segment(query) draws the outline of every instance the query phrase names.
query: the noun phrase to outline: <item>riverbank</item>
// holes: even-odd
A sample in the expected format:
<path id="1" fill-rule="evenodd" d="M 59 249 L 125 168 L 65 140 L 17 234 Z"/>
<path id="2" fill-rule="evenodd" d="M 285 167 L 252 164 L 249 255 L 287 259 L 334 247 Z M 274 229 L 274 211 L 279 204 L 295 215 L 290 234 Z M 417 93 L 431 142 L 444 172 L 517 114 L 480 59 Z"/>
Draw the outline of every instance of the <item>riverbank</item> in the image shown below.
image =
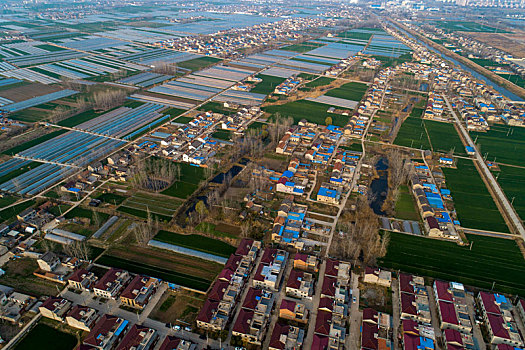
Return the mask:
<path id="1" fill-rule="evenodd" d="M 427 45 L 439 51 L 445 55 L 463 64 L 473 70 L 489 79 L 496 84 L 525 100 L 525 89 L 520 87 L 485 68 L 473 62 L 467 58 L 456 53 L 444 47 L 398 22 L 392 20 L 397 26 L 417 38 L 422 41 Z"/>

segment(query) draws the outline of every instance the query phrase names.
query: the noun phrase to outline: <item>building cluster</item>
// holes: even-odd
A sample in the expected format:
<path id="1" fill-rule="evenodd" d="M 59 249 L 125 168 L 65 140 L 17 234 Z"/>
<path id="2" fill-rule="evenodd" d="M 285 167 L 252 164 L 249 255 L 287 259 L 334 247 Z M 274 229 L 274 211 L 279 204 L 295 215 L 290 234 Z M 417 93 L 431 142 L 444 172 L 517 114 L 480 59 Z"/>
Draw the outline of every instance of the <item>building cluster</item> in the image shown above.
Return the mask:
<path id="1" fill-rule="evenodd" d="M 439 318 L 441 330 L 447 347 L 459 349 L 469 349 L 474 347 L 474 343 L 472 335 L 473 330 L 473 326 L 470 318 L 470 314 L 467 301 L 467 293 L 464 286 L 460 283 L 435 280 L 433 287 L 434 298 L 436 302 Z"/>
<path id="2" fill-rule="evenodd" d="M 403 346 L 404 350 L 414 350 L 423 348 L 434 349 L 435 333 L 431 325 L 431 314 L 429 300 L 429 294 L 424 282 L 423 277 L 400 273 L 398 277 L 399 287 L 399 297 L 400 313 L 402 322 L 403 338 Z"/>
<path id="3" fill-rule="evenodd" d="M 274 220 L 272 230 L 272 241 L 285 246 L 293 246 L 299 248 L 303 247 L 300 239 L 302 232 L 305 228 L 308 221 L 306 218 L 308 207 L 294 202 L 293 196 L 286 196 L 283 200 L 278 210 L 277 215 Z"/>
<path id="4" fill-rule="evenodd" d="M 298 86 L 303 82 L 302 78 L 293 76 L 288 78 L 284 81 L 275 87 L 274 91 L 273 93 L 277 95 L 285 95 L 285 96 L 289 95 L 297 90 Z"/>
<path id="5" fill-rule="evenodd" d="M 178 349 L 184 349 L 191 350 L 196 349 L 196 345 L 189 341 L 172 336 L 167 336 L 161 339 L 158 331 L 143 325 L 137 324 L 132 324 L 130 321 L 114 315 L 106 314 L 99 315 L 96 310 L 87 306 L 78 305 L 74 305 L 69 301 L 60 297 L 50 297 L 39 306 L 39 310 L 43 317 L 49 318 L 66 324 L 74 328 L 79 329 L 87 333 L 78 349 L 115 349 L 119 350 L 134 349 L 151 350 L 161 341 L 159 349 L 165 350 Z"/>
<path id="6" fill-rule="evenodd" d="M 525 344 L 516 324 L 516 321 L 512 312 L 514 307 L 509 299 L 503 295 L 482 291 L 477 296 L 478 309 L 482 316 L 485 329 L 487 331 L 489 340 L 491 345 L 496 346 L 500 349 L 505 349 L 504 346 L 519 348 L 523 347 Z M 520 299 L 516 309 L 523 311 L 523 300 Z"/>
<path id="7" fill-rule="evenodd" d="M 37 312 L 38 303 L 35 297 L 25 294 L 17 292 L 11 287 L 3 285 L 0 285 L 0 319 L 14 324 L 23 325 L 22 318 L 24 315 Z"/>
<path id="8" fill-rule="evenodd" d="M 460 224 L 451 215 L 444 200 L 445 198 L 449 203 L 451 199 L 450 190 L 444 188 L 444 183 L 436 184 L 431 173 L 431 169 L 424 163 L 413 163 L 414 171 L 410 178 L 411 189 L 417 204 L 418 209 L 423 222 L 426 233 L 431 237 L 440 237 L 455 240 L 459 240 L 460 238 L 455 229 L 454 224 Z"/>
<path id="9" fill-rule="evenodd" d="M 227 330 L 232 321 L 240 299 L 242 292 L 247 286 L 249 277 L 255 266 L 255 261 L 259 253 L 260 247 L 260 242 L 255 241 L 248 239 L 243 239 L 236 251 L 235 254 L 231 255 L 222 271 L 208 293 L 207 298 L 197 317 L 196 322 L 198 327 L 203 330 L 213 332 L 218 332 Z"/>
<path id="10" fill-rule="evenodd" d="M 393 320 L 391 315 L 377 311 L 371 308 L 365 308 L 363 312 L 361 336 L 361 349 L 366 350 L 393 349 Z"/>
<path id="11" fill-rule="evenodd" d="M 313 348 L 320 349 L 343 349 L 347 335 L 347 329 L 346 325 L 349 315 L 349 306 L 351 298 L 351 264 L 331 259 L 327 259 L 325 271 L 321 287 L 320 300 L 314 327 Z"/>
<path id="12" fill-rule="evenodd" d="M 238 50 L 266 46 L 278 41 L 282 41 L 299 39 L 303 36 L 298 32 L 319 27 L 334 25 L 338 20 L 328 18 L 326 19 L 316 17 L 292 17 L 275 22 L 258 24 L 252 26 L 221 31 L 205 36 L 188 36 L 175 38 L 161 41 L 155 44 L 160 47 L 176 49 L 182 51 L 224 57 L 228 57 L 238 54 Z"/>
<path id="13" fill-rule="evenodd" d="M 424 112 L 423 117 L 427 119 L 446 120 L 443 116 L 444 108 L 444 100 L 441 96 L 436 94 L 433 92 L 429 92 L 427 103 L 427 105 Z"/>
<path id="14" fill-rule="evenodd" d="M 261 112 L 259 107 L 252 107 L 248 108 L 242 108 L 235 113 L 225 115 L 220 113 L 208 112 L 202 113 L 197 115 L 187 123 L 179 123 L 174 121 L 164 126 L 156 131 L 145 136 L 135 145 L 136 149 L 149 154 L 157 154 L 172 160 L 189 163 L 196 166 L 208 167 L 214 162 L 214 157 L 218 152 L 226 143 L 222 140 L 214 138 L 214 133 L 219 130 L 229 131 L 233 134 L 242 135 L 246 130 L 248 125 L 259 116 Z"/>

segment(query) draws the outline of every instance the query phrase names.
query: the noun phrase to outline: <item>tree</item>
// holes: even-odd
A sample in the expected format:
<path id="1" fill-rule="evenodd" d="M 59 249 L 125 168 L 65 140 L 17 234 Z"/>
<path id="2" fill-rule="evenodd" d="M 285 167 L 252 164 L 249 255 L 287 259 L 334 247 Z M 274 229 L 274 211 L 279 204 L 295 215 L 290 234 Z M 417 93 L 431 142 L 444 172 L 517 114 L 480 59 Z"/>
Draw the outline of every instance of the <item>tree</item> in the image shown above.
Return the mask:
<path id="1" fill-rule="evenodd" d="M 332 124 L 333 122 L 332 117 L 329 116 L 325 118 L 325 125 L 327 125 L 327 126 Z"/>
<path id="2" fill-rule="evenodd" d="M 199 217 L 199 221 L 202 221 L 204 217 L 208 212 L 205 203 L 201 200 L 197 202 L 195 206 L 195 210 L 197 213 Z"/>

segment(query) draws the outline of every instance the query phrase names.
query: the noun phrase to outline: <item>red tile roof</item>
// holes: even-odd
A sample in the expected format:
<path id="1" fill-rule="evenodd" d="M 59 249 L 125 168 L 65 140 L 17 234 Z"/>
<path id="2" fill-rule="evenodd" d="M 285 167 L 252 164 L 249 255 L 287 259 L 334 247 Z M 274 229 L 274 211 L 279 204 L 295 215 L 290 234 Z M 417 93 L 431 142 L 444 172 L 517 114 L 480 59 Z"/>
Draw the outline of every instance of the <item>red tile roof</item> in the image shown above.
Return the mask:
<path id="1" fill-rule="evenodd" d="M 364 322 L 362 325 L 362 334 L 361 347 L 362 349 L 373 350 L 377 350 L 378 348 L 378 339 L 377 341 L 378 326 L 370 323 Z"/>
<path id="2" fill-rule="evenodd" d="M 295 311 L 296 303 L 295 301 L 288 300 L 284 299 L 283 298 L 280 306 L 280 310 L 288 310 L 292 312 L 294 312 Z"/>
<path id="3" fill-rule="evenodd" d="M 67 301 L 63 298 L 57 297 L 50 297 L 44 301 L 41 306 L 42 307 L 50 311 L 54 311 L 57 307 L 66 302 Z"/>
<path id="4" fill-rule="evenodd" d="M 229 285 L 229 282 L 220 280 L 217 280 L 211 289 L 208 295 L 209 299 L 217 301 L 221 301 L 222 300 L 226 290 Z"/>
<path id="5" fill-rule="evenodd" d="M 377 325 L 378 319 L 378 312 L 375 310 L 371 308 L 367 308 L 363 309 L 363 316 L 362 318 L 364 323 L 366 321 L 376 323 Z"/>
<path id="6" fill-rule="evenodd" d="M 218 309 L 219 302 L 208 299 L 207 299 L 200 311 L 196 319 L 197 321 L 201 321 L 207 323 L 209 323 L 212 318 L 214 311 Z"/>
<path id="7" fill-rule="evenodd" d="M 415 305 L 413 304 L 415 301 L 415 295 L 413 294 L 401 293 L 401 312 L 404 313 L 411 315 L 417 315 L 417 309 Z"/>
<path id="8" fill-rule="evenodd" d="M 225 281 L 230 282 L 234 273 L 235 272 L 228 268 L 224 268 L 218 276 L 217 279 Z"/>
<path id="9" fill-rule="evenodd" d="M 321 293 L 327 296 L 331 296 L 331 297 L 335 296 L 335 292 L 337 280 L 336 278 L 332 277 L 325 276 L 323 282 L 322 288 L 321 289 Z"/>
<path id="10" fill-rule="evenodd" d="M 451 329 L 445 329 L 444 332 L 445 339 L 448 346 L 450 342 L 453 347 L 454 345 L 461 346 L 463 345 L 463 343 L 461 335 L 459 331 Z"/>
<path id="11" fill-rule="evenodd" d="M 298 270 L 292 269 L 289 276 L 286 287 L 296 289 L 300 288 L 301 284 L 301 281 L 304 277 L 304 272 Z"/>
<path id="12" fill-rule="evenodd" d="M 413 280 L 413 276 L 408 274 L 400 273 L 399 276 L 400 291 L 403 292 L 410 293 L 414 293 L 414 288 L 412 284 L 411 283 Z"/>
<path id="13" fill-rule="evenodd" d="M 270 347 L 278 349 L 282 349 L 284 350 L 286 346 L 287 345 L 280 341 L 282 335 L 287 335 L 291 326 L 277 322 L 273 330 L 270 341 L 269 346 Z"/>
<path id="14" fill-rule="evenodd" d="M 437 299 L 449 302 L 453 302 L 454 301 L 453 296 L 449 289 L 450 284 L 447 282 L 436 280 L 435 283 L 435 289 L 437 292 Z"/>
<path id="15" fill-rule="evenodd" d="M 272 248 L 268 248 L 266 249 L 265 249 L 263 254 L 261 258 L 261 263 L 267 264 L 271 264 L 273 262 L 277 252 L 277 249 Z"/>
<path id="16" fill-rule="evenodd" d="M 248 308 L 246 309 L 254 310 L 258 303 L 258 301 L 263 293 L 262 289 L 258 289 L 251 287 L 249 289 L 242 305 L 243 308 Z"/>
<path id="17" fill-rule="evenodd" d="M 108 284 L 111 284 L 115 282 L 119 277 L 119 275 L 125 271 L 121 269 L 111 268 L 110 270 L 106 272 L 102 278 L 95 284 L 93 288 L 106 291 L 107 289 L 108 291 Z"/>
<path id="18" fill-rule="evenodd" d="M 142 342 L 145 336 L 150 329 L 148 327 L 136 324 L 134 324 L 124 337 L 115 350 L 132 350 L 136 349 L 138 345 Z"/>
<path id="19" fill-rule="evenodd" d="M 82 282 L 87 274 L 89 274 L 89 272 L 85 269 L 81 268 L 74 271 L 73 274 L 67 279 L 76 282 Z"/>
<path id="20" fill-rule="evenodd" d="M 236 251 L 235 254 L 241 256 L 246 256 L 249 252 L 254 242 L 254 240 L 246 238 L 243 238 Z"/>
<path id="21" fill-rule="evenodd" d="M 404 319 L 406 320 L 402 320 L 402 325 L 403 333 L 410 333 L 414 335 L 419 335 L 418 323 L 416 321 L 412 320 L 408 320 Z"/>
<path id="22" fill-rule="evenodd" d="M 330 276 L 337 277 L 338 275 L 338 271 L 339 261 L 331 259 L 327 259 L 326 262 L 325 276 Z"/>
<path id="23" fill-rule="evenodd" d="M 225 265 L 225 269 L 229 269 L 233 271 L 236 271 L 242 260 L 242 256 L 232 254 Z"/>
<path id="24" fill-rule="evenodd" d="M 491 313 L 496 315 L 500 315 L 501 313 L 500 309 L 496 302 L 494 294 L 486 292 L 481 291 L 479 294 L 480 297 L 483 305 L 487 313 Z"/>
<path id="25" fill-rule="evenodd" d="M 121 319 L 116 316 L 104 314 L 100 319 L 95 325 L 92 329 L 88 336 L 84 339 L 84 343 L 88 345 L 99 346 L 101 342 L 99 335 L 103 335 L 106 336 L 109 332 L 113 332 L 117 330 L 117 325 L 120 323 Z"/>
<path id="26" fill-rule="evenodd" d="M 312 345 L 312 350 L 327 350 L 328 348 L 329 343 L 329 339 L 327 336 L 317 335 L 319 334 L 314 334 Z"/>
<path id="27" fill-rule="evenodd" d="M 504 326 L 505 321 L 501 315 L 487 314 L 488 323 L 492 330 L 493 335 L 504 339 L 510 339 L 510 336 L 508 331 Z"/>
<path id="28" fill-rule="evenodd" d="M 294 260 L 300 261 L 307 262 L 308 258 L 308 254 L 298 253 L 296 255 L 295 253 Z"/>
<path id="29" fill-rule="evenodd" d="M 334 300 L 332 298 L 326 297 L 324 297 L 320 299 L 319 305 L 319 309 L 322 309 L 326 311 L 333 311 L 334 304 Z"/>
<path id="30" fill-rule="evenodd" d="M 253 318 L 254 314 L 254 312 L 249 310 L 243 309 L 241 309 L 239 314 L 238 315 L 235 323 L 232 330 L 239 333 L 246 334 L 250 334 L 250 323 Z"/>
<path id="31" fill-rule="evenodd" d="M 451 324 L 456 325 L 460 324 L 459 323 L 456 313 L 454 304 L 446 302 L 439 300 L 438 305 L 442 321 Z"/>
<path id="32" fill-rule="evenodd" d="M 176 349 L 179 344 L 180 344 L 182 340 L 180 338 L 173 336 L 166 336 L 166 337 L 160 347 L 159 350 L 171 350 Z"/>
<path id="33" fill-rule="evenodd" d="M 331 313 L 326 311 L 318 310 L 315 327 L 315 333 L 326 335 L 329 335 L 330 329 L 330 324 L 332 319 L 332 315 Z"/>

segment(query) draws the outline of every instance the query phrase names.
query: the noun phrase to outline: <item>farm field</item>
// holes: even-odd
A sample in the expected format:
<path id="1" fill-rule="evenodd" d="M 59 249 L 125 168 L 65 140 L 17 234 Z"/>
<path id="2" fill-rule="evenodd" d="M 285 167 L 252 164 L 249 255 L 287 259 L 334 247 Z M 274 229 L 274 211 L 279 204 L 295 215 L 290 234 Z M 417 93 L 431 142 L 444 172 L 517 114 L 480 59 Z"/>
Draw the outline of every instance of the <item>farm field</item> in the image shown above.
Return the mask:
<path id="1" fill-rule="evenodd" d="M 176 65 L 181 68 L 187 69 L 193 71 L 199 70 L 206 67 L 219 62 L 223 60 L 217 58 L 211 57 L 200 57 L 198 58 L 197 58 L 181 62 L 180 62 Z"/>
<path id="2" fill-rule="evenodd" d="M 327 92 L 325 95 L 328 96 L 340 98 L 355 101 L 359 101 L 362 99 L 368 88 L 368 85 L 362 83 L 354 82 L 349 83 L 345 84 L 338 88 L 333 89 Z"/>
<path id="3" fill-rule="evenodd" d="M 525 128 L 502 125 L 493 125 L 488 132 L 471 132 L 471 139 L 477 139 L 477 144 L 480 149 L 481 154 L 485 155 L 488 152 L 487 160 L 494 161 L 495 158 L 498 163 L 501 163 L 522 166 L 525 162 Z"/>
<path id="4" fill-rule="evenodd" d="M 398 233 L 390 233 L 390 243 L 385 257 L 381 258 L 379 264 L 388 268 L 435 278 L 463 283 L 468 285 L 486 289 L 491 289 L 493 281 L 495 290 L 511 294 L 519 294 L 525 297 L 525 279 L 521 278 L 525 265 L 525 261 L 516 243 L 512 240 L 474 235 L 467 235 L 468 240 L 473 242 L 472 248 L 459 246 L 455 243 Z"/>
<path id="5" fill-rule="evenodd" d="M 468 21 L 438 21 L 433 24 L 447 31 L 452 32 L 458 31 L 469 32 L 487 32 L 489 33 L 498 31 L 499 32 L 506 32 L 503 30 L 492 27 L 482 24 L 474 22 Z"/>
<path id="6" fill-rule="evenodd" d="M 419 221 L 419 215 L 416 209 L 415 202 L 411 193 L 407 185 L 400 186 L 399 196 L 395 204 L 395 217 L 399 219 Z"/>
<path id="7" fill-rule="evenodd" d="M 193 323 L 205 301 L 205 296 L 201 294 L 182 289 L 176 292 L 166 291 L 162 296 L 157 304 L 150 314 L 150 318 L 166 323 L 179 324 L 178 320 L 182 321 L 185 324 L 193 324 Z"/>
<path id="8" fill-rule="evenodd" d="M 303 100 L 299 100 L 280 105 L 274 105 L 261 108 L 266 112 L 273 114 L 280 113 L 282 117 L 293 117 L 295 125 L 302 119 L 306 119 L 313 123 L 324 125 L 326 117 L 332 117 L 332 124 L 338 126 L 344 126 L 348 123 L 349 117 L 332 114 L 326 111 L 331 107 L 329 105 L 316 102 Z"/>
<path id="9" fill-rule="evenodd" d="M 223 223 L 216 224 L 207 222 L 202 222 L 194 228 L 201 232 L 211 234 L 215 236 L 220 237 L 238 238 L 240 231 L 239 227 L 230 225 Z"/>
<path id="10" fill-rule="evenodd" d="M 211 238 L 200 235 L 193 234 L 187 235 L 179 234 L 172 232 L 160 230 L 154 239 L 163 242 L 176 245 L 183 247 L 200 251 L 211 254 L 228 258 L 232 254 L 236 251 L 236 247 L 232 246 L 227 243 Z"/>
<path id="11" fill-rule="evenodd" d="M 442 168 L 445 175 L 447 187 L 451 190 L 451 193 L 461 226 L 469 228 L 501 232 L 510 232 L 505 222 L 472 161 L 468 159 L 457 159 L 457 160 L 457 169 L 447 168 Z"/>
<path id="12" fill-rule="evenodd" d="M 36 203 L 32 200 L 28 200 L 28 201 L 23 202 L 6 209 L 0 211 L 0 223 L 4 221 L 10 220 L 16 217 L 17 214 L 35 204 Z"/>
<path id="13" fill-rule="evenodd" d="M 77 340 L 75 336 L 71 334 L 65 333 L 45 324 L 39 323 L 16 345 L 15 350 L 31 350 L 35 349 L 48 350 L 72 350 L 77 344 Z"/>
<path id="14" fill-rule="evenodd" d="M 231 139 L 232 135 L 231 131 L 227 130 L 216 130 L 212 135 L 212 137 L 218 139 L 228 141 Z"/>
<path id="15" fill-rule="evenodd" d="M 277 86 L 286 80 L 287 79 L 279 77 L 260 74 L 256 76 L 262 79 L 262 81 L 256 84 L 255 87 L 250 90 L 251 93 L 256 93 L 265 94 L 267 95 L 273 92 L 276 86 Z"/>
<path id="16" fill-rule="evenodd" d="M 211 101 L 206 103 L 200 107 L 199 108 L 200 111 L 210 111 L 214 113 L 220 113 L 225 115 L 229 115 L 234 113 L 236 112 L 223 106 L 223 104 L 218 102 Z"/>
<path id="17" fill-rule="evenodd" d="M 169 196 L 184 199 L 188 198 L 193 192 L 197 189 L 200 182 L 205 180 L 205 173 L 203 168 L 190 165 L 187 163 L 178 163 L 178 166 L 180 166 L 181 174 L 180 180 L 175 182 L 169 187 L 160 193 Z"/>
<path id="18" fill-rule="evenodd" d="M 498 182 L 504 191 L 507 198 L 512 201 L 514 207 L 517 213 L 522 219 L 525 218 L 525 171 L 523 168 L 519 168 L 508 166 L 499 165 L 500 169 L 498 177 Z"/>
<path id="19" fill-rule="evenodd" d="M 324 46 L 324 44 L 309 42 L 304 42 L 306 43 L 299 44 L 295 44 L 287 46 L 280 48 L 280 50 L 291 51 L 300 53 L 304 53 L 310 51 L 311 51 L 319 47 Z"/>
<path id="20" fill-rule="evenodd" d="M 49 140 L 66 132 L 67 132 L 67 130 L 61 129 L 59 129 L 32 140 L 11 148 L 2 152 L 4 154 L 13 155 L 11 154 L 16 154 L 32 147 L 38 145 L 43 142 Z"/>
<path id="21" fill-rule="evenodd" d="M 118 210 L 123 212 L 143 218 L 147 218 L 147 212 L 149 211 L 153 217 L 157 217 L 163 221 L 170 221 L 173 215 L 181 204 L 181 202 L 169 197 L 142 192 L 137 192 L 132 196 L 124 200 Z"/>
<path id="22" fill-rule="evenodd" d="M 411 147 L 421 149 L 430 150 L 431 148 L 429 140 L 426 132 L 424 126 L 424 120 L 419 117 L 414 117 L 411 113 L 403 122 L 400 128 L 394 141 L 394 144 L 407 147 Z"/>
<path id="23" fill-rule="evenodd" d="M 321 77 L 317 79 L 304 84 L 305 87 L 315 88 L 316 87 L 328 85 L 335 80 L 335 79 L 327 77 Z"/>
<path id="24" fill-rule="evenodd" d="M 447 153 L 454 149 L 454 154 L 461 155 L 466 155 L 465 148 L 453 124 L 429 120 L 424 120 L 424 124 L 432 145 L 433 151 L 437 152 Z"/>
<path id="25" fill-rule="evenodd" d="M 165 264 L 155 265 L 151 261 L 140 256 L 134 256 L 134 258 L 129 260 L 124 258 L 113 256 L 108 254 L 104 254 L 95 261 L 99 264 L 124 269 L 137 274 L 142 274 L 158 278 L 173 283 L 200 290 L 205 291 L 209 288 L 211 281 L 191 274 L 181 273 L 179 267 L 178 271 L 168 268 L 162 266 Z"/>

